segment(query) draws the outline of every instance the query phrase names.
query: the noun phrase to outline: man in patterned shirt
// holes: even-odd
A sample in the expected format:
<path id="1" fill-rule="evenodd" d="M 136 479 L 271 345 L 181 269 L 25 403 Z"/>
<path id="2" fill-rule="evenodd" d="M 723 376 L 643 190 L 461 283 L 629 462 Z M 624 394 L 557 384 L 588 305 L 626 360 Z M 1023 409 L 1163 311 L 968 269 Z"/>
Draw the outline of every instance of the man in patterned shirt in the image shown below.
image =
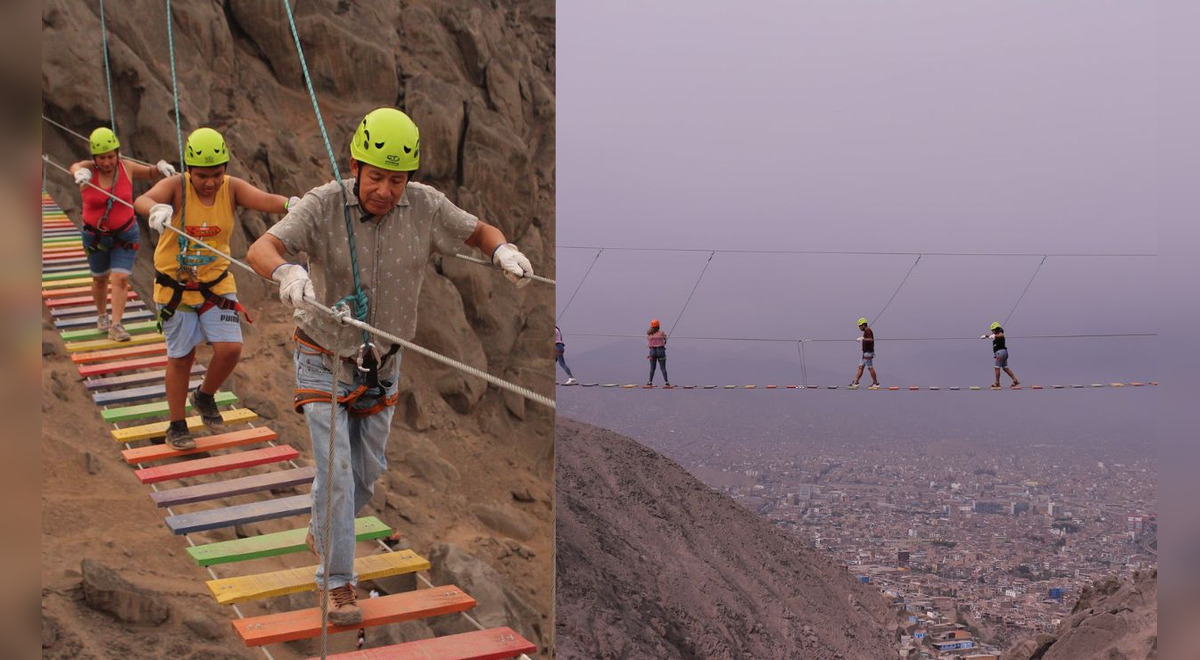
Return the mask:
<path id="1" fill-rule="evenodd" d="M 356 603 L 354 566 L 354 516 L 371 498 L 374 483 L 386 465 L 385 453 L 400 375 L 398 345 L 380 356 L 364 344 L 362 331 L 303 305 L 305 297 L 327 305 L 348 298 L 356 315 L 374 327 L 407 340 L 415 336 L 419 294 L 430 255 L 458 253 L 464 245 L 484 251 L 519 288 L 529 283 L 533 272 L 529 261 L 497 228 L 456 207 L 442 192 L 409 179 L 419 165 L 420 133 L 409 116 L 391 107 L 371 111 L 359 124 L 350 144 L 352 178 L 340 185 L 334 181 L 310 190 L 283 218 L 251 246 L 246 258 L 256 271 L 279 282 L 281 300 L 294 308 L 296 389 L 295 408 L 307 417 L 316 465 L 308 545 L 322 559 L 329 552 L 329 576 L 317 567 L 317 587 L 329 586 L 329 621 L 337 626 L 361 623 L 362 613 Z M 334 451 L 342 460 L 334 461 L 332 483 L 326 483 L 331 389 L 334 371 L 338 373 L 338 419 Z M 357 291 L 344 212 L 348 208 L 353 228 L 361 293 Z M 322 547 L 326 499 L 332 497 L 329 549 Z M 284 256 L 307 253 L 309 271 Z"/>

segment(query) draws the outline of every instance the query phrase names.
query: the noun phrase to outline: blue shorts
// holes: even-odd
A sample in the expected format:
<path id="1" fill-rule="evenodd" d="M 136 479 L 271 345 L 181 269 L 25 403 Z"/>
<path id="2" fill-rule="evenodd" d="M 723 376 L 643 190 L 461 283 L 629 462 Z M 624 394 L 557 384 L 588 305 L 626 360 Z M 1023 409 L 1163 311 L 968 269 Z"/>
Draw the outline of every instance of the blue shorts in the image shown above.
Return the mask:
<path id="1" fill-rule="evenodd" d="M 131 274 L 136 256 L 136 251 L 131 249 L 113 247 L 115 237 L 126 243 L 137 243 L 139 238 L 139 229 L 138 224 L 135 220 L 123 231 L 114 236 L 103 236 L 87 231 L 81 233 L 90 272 L 93 277 L 98 277 L 106 275 L 111 271 L 127 274 Z"/>
<path id="2" fill-rule="evenodd" d="M 649 352 L 648 359 L 653 360 L 658 359 L 665 360 L 666 356 L 666 351 L 665 347 L 650 347 Z"/>
<path id="3" fill-rule="evenodd" d="M 994 352 L 994 358 L 995 368 L 1007 368 L 1009 356 L 1007 349 L 1002 349 Z"/>
<path id="4" fill-rule="evenodd" d="M 163 332 L 166 338 L 168 358 L 181 358 L 187 356 L 200 342 L 216 343 L 223 342 L 242 343 L 242 333 L 240 325 L 240 313 L 235 310 L 225 310 L 214 306 L 198 316 L 195 308 L 181 304 L 174 314 L 163 325 Z M 227 294 L 221 297 L 236 301 L 236 294 Z"/>
<path id="5" fill-rule="evenodd" d="M 874 352 L 864 353 L 863 352 L 861 361 L 859 366 L 866 367 L 873 367 Z"/>

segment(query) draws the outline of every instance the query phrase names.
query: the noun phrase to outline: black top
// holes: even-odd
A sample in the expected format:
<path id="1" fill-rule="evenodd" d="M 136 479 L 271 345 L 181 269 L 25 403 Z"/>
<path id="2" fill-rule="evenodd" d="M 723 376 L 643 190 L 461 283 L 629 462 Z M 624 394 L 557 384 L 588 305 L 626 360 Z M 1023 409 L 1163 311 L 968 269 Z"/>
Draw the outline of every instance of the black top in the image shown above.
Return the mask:
<path id="1" fill-rule="evenodd" d="M 993 343 L 993 352 L 1006 349 L 1005 339 L 1003 335 L 1003 328 L 996 328 L 993 332 L 994 337 L 992 341 Z"/>
<path id="2" fill-rule="evenodd" d="M 869 327 L 863 330 L 862 352 L 866 353 L 874 353 L 874 339 L 873 330 Z"/>

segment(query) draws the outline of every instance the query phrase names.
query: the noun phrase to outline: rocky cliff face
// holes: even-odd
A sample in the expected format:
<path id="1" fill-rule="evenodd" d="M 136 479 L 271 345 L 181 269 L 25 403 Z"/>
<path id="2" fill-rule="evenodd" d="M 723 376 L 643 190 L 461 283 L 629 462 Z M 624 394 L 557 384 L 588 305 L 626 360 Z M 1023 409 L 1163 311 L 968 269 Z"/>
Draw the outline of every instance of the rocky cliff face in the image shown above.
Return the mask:
<path id="1" fill-rule="evenodd" d="M 1158 657 L 1157 621 L 1157 571 L 1136 574 L 1132 581 L 1126 582 L 1114 579 L 1084 591 L 1069 617 L 1062 621 L 1055 633 L 1022 640 L 1003 655 L 1003 660 L 1071 660 L 1079 658 L 1102 658 L 1106 660 L 1151 660 Z"/>
<path id="2" fill-rule="evenodd" d="M 505 0 L 487 3 L 450 0 L 356 3 L 341 0 L 306 0 L 294 4 L 299 32 L 339 168 L 348 177 L 348 140 L 359 118 L 375 107 L 390 105 L 406 110 L 421 127 L 424 151 L 419 179 L 445 192 L 456 204 L 498 227 L 529 256 L 539 274 L 554 277 L 555 83 L 553 2 Z M 553 413 L 419 356 L 407 356 L 386 474 L 370 507 L 423 552 L 444 541 L 488 563 L 502 583 L 495 588 L 523 602 L 509 611 L 532 612 L 525 621 L 507 622 L 544 647 L 550 647 L 553 504 Z M 231 150 L 230 173 L 280 195 L 300 194 L 331 179 L 332 171 L 302 76 L 283 6 L 278 0 L 204 0 L 172 3 L 174 40 L 183 134 L 206 124 L 223 132 Z M 536 283 L 518 291 L 495 271 L 455 259 L 431 263 L 421 295 L 417 343 L 552 396 L 553 287 Z M 125 156 L 178 163 L 164 2 L 156 0 L 105 3 L 118 132 Z M 47 0 L 42 7 L 42 113 L 84 135 L 109 120 L 97 4 Z M 307 430 L 291 411 L 290 316 L 264 283 L 238 270 L 239 294 L 257 321 L 246 329 L 245 357 L 229 386 L 308 457 Z M 62 165 L 87 157 L 87 143 L 43 123 L 43 152 Z M 55 514 L 74 520 L 96 504 L 85 497 L 54 500 L 54 489 L 69 487 L 50 478 L 43 486 Z M 232 249 L 237 256 L 277 218 L 244 211 Z M 49 169 L 45 187 L 76 218 L 79 192 L 65 174 Z M 148 298 L 152 280 L 150 236 L 143 218 L 143 247 L 134 275 L 135 289 Z M 73 537 L 51 530 L 57 549 L 46 561 L 72 557 Z M 78 396 L 69 401 L 44 396 L 48 416 L 65 415 L 67 407 L 87 404 Z M 70 374 L 69 364 L 59 356 L 44 361 L 43 370 Z M 63 433 L 49 447 L 75 452 L 74 439 Z M 60 582 L 64 567 L 44 567 Z M 69 635 L 72 624 L 60 618 L 58 625 Z M 75 431 L 92 422 L 80 415 Z"/>
<path id="3" fill-rule="evenodd" d="M 677 465 L 625 436 L 561 418 L 556 425 L 559 453 L 557 479 L 557 646 L 559 658 L 895 658 L 895 617 L 879 591 L 857 582 L 848 572 L 719 493 L 701 484 Z"/>

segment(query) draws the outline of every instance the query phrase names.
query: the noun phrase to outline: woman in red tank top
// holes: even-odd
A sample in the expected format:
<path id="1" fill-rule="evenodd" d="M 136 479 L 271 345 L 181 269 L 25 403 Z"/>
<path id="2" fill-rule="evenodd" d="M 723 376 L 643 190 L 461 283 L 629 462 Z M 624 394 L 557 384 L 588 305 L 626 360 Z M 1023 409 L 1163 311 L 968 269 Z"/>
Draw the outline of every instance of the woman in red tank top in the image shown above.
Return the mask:
<path id="1" fill-rule="evenodd" d="M 73 164 L 70 169 L 81 189 L 83 226 L 82 237 L 92 281 L 92 292 L 97 311 L 97 327 L 115 341 L 128 341 L 130 336 L 121 323 L 127 298 L 128 284 L 138 246 L 138 226 L 132 206 L 133 198 L 132 179 L 156 180 L 175 174 L 174 167 L 161 160 L 154 166 L 144 165 L 120 157 L 118 140 L 110 129 L 103 127 L 94 130 L 89 139 L 92 158 Z M 112 316 L 107 314 L 107 303 L 110 278 L 111 284 Z"/>

